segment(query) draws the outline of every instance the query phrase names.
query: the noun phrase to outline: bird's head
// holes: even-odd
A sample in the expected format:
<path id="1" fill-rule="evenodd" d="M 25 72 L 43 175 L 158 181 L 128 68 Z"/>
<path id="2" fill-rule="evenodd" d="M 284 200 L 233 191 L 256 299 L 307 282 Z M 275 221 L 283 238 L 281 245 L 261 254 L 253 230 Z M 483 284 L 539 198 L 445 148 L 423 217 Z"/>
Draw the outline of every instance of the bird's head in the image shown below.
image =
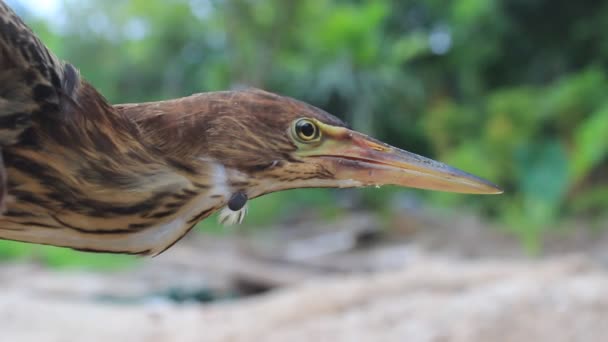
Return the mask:
<path id="1" fill-rule="evenodd" d="M 323 187 L 356 187 L 374 185 L 391 185 L 474 194 L 496 194 L 502 192 L 498 187 L 487 181 L 439 162 L 396 148 L 349 128 L 339 119 L 315 107 L 293 99 L 257 90 L 225 93 L 211 101 L 210 109 L 214 114 L 208 116 L 201 132 L 206 140 L 206 154 L 230 170 L 237 170 L 241 178 L 242 190 L 251 198 L 275 191 L 298 188 Z"/>

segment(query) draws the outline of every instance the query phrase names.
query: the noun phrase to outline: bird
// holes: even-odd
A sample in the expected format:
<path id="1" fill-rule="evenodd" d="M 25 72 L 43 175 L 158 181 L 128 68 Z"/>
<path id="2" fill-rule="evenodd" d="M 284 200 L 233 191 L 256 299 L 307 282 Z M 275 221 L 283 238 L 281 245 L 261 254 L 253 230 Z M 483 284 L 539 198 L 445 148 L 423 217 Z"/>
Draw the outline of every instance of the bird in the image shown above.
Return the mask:
<path id="1" fill-rule="evenodd" d="M 346 188 L 389 185 L 474 194 L 498 194 L 503 190 L 488 181 L 447 165 L 389 145 L 352 129 L 341 120 L 316 107 L 292 98 L 253 88 L 200 93 L 176 99 L 153 102 L 112 105 L 81 75 L 77 68 L 54 55 L 4 1 L 0 1 L 0 239 L 66 247 L 82 251 L 144 255 L 157 255 L 174 245 L 198 223 L 219 210 L 224 220 L 240 222 L 245 215 L 248 201 L 269 193 L 298 188 Z"/>

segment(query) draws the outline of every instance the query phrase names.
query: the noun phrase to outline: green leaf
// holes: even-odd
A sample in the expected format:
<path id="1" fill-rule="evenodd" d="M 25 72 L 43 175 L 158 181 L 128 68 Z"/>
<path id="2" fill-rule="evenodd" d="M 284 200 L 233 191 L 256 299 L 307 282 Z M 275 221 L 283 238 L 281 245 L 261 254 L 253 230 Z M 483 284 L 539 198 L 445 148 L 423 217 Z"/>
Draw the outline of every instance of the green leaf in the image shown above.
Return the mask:
<path id="1" fill-rule="evenodd" d="M 579 181 L 583 178 L 604 158 L 608 155 L 608 103 L 594 113 L 575 129 L 574 142 L 574 148 L 571 154 L 572 159 L 570 172 L 571 178 L 575 181 Z"/>
<path id="2" fill-rule="evenodd" d="M 524 213 L 531 222 L 541 225 L 549 224 L 557 215 L 568 186 L 568 160 L 563 146 L 558 141 L 549 141 L 530 146 L 522 146 L 519 150 L 516 157 L 519 172 L 520 190 L 523 196 L 523 207 Z"/>

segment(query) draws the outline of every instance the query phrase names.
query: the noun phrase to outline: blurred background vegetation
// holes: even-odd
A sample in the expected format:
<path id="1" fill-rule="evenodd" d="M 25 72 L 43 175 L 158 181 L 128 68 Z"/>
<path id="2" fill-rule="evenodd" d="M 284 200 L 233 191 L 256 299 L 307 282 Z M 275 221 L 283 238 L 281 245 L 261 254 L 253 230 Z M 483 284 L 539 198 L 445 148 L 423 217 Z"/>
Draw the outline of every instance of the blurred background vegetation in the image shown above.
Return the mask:
<path id="1" fill-rule="evenodd" d="M 411 151 L 432 157 L 496 182 L 506 190 L 503 196 L 466 196 L 390 188 L 344 191 L 300 190 L 270 195 L 253 201 L 247 223 L 262 226 L 287 216 L 315 212 L 330 217 L 358 207 L 382 213 L 420 205 L 479 213 L 518 236 L 531 252 L 540 248 L 544 232 L 564 226 L 560 222 L 582 219 L 604 229 L 608 200 L 608 50 L 608 2 L 553 0 L 377 0 L 373 1 L 351 0 L 264 1 L 242 0 L 145 0 L 119 1 L 83 0 L 54 0 L 43 6 L 35 1 L 10 0 L 11 4 L 57 55 L 73 63 L 112 102 L 142 102 L 178 97 L 200 92 L 254 86 L 301 99 L 349 121 L 354 128 Z M 0 253 L 7 256 L 30 255 L 33 247 L 3 242 Z M 71 258 L 51 248 L 42 252 L 49 263 L 65 264 Z M 202 230 L 217 230 L 216 224 L 209 219 L 202 224 Z"/>

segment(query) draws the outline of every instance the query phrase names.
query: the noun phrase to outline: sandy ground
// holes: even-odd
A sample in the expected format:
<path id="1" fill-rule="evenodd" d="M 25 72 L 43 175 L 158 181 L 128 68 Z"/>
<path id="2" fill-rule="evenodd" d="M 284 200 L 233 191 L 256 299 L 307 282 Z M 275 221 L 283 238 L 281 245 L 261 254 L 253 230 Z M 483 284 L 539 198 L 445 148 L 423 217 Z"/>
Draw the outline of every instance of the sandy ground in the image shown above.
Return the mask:
<path id="1" fill-rule="evenodd" d="M 0 264 L 0 341 L 332 341 L 605 341 L 608 334 L 608 272 L 600 259 L 592 251 L 597 248 L 566 250 L 535 260 L 524 257 L 497 257 L 487 250 L 474 252 L 488 255 L 474 258 L 459 256 L 452 249 L 441 252 L 432 233 L 413 245 L 393 247 L 369 254 L 370 258 L 393 253 L 401 261 L 373 271 L 318 275 L 289 286 L 257 296 L 203 304 L 191 302 L 179 304 L 155 297 L 133 302 L 100 300 L 102 296 L 133 294 L 155 291 L 177 284 L 196 286 L 221 284 L 205 275 L 207 270 L 222 261 L 197 259 L 200 248 L 192 241 L 181 244 L 166 254 L 146 261 L 136 270 L 108 273 L 77 271 L 55 271 L 33 264 Z M 506 247 L 500 246 L 494 254 L 505 254 Z M 593 238 L 592 244 L 603 239 Z"/>

